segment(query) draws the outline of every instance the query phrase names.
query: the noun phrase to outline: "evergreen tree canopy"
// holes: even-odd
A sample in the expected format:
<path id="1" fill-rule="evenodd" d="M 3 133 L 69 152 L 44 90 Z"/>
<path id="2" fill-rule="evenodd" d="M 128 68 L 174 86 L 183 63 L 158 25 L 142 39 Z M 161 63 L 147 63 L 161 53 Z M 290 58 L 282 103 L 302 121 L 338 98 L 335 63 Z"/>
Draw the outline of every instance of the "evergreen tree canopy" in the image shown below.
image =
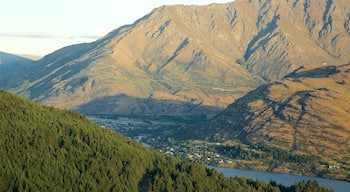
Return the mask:
<path id="1" fill-rule="evenodd" d="M 306 185 L 293 186 L 289 188 L 270 183 L 270 184 L 243 178 L 227 178 L 213 170 L 186 162 L 160 153 L 145 147 L 135 141 L 126 138 L 109 129 L 101 127 L 91 122 L 81 115 L 75 112 L 38 105 L 16 95 L 0 90 L 0 191 L 290 191 L 314 188 L 318 191 L 328 191 L 313 183 Z"/>

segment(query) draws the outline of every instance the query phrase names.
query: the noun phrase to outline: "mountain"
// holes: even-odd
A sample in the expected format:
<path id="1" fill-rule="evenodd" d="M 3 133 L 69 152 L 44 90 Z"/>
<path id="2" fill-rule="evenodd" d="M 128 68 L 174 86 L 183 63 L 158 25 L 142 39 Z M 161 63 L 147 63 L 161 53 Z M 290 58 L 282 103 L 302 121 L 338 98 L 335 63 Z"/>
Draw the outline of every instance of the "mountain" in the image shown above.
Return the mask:
<path id="1" fill-rule="evenodd" d="M 50 107 L 41 106 L 10 93 L 0 90 L 0 134 L 1 138 L 0 145 L 1 163 L 0 176 L 0 191 L 7 191 L 259 191 L 263 190 L 290 191 L 300 188 L 329 191 L 323 188 L 319 188 L 314 182 L 301 183 L 291 187 L 285 187 L 274 184 L 266 184 L 258 181 L 241 178 L 226 178 L 221 174 L 198 165 L 194 165 L 160 153 L 119 135 L 112 130 L 95 125 L 79 114 L 75 112 L 60 110 Z"/>
<path id="2" fill-rule="evenodd" d="M 179 5 L 159 7 L 133 24 L 118 28 L 96 42 L 66 47 L 46 56 L 25 72 L 14 74 L 15 78 L 0 80 L 0 86 L 38 102 L 59 107 L 74 109 L 87 114 L 157 114 L 194 113 L 215 114 L 249 91 L 268 81 L 280 79 L 303 64 L 310 62 L 340 64 L 350 61 L 350 18 L 349 12 L 350 2 L 345 0 L 323 0 L 319 1 L 301 0 L 284 0 L 278 1 L 262 0 L 238 0 L 231 3 L 200 6 L 189 6 Z M 158 108 L 152 105 L 159 102 L 162 107 Z"/>
<path id="3" fill-rule="evenodd" d="M 350 81 L 350 64 L 338 66 L 334 66 L 322 64 L 311 64 L 302 66 L 287 76 L 281 81 L 276 82 L 261 86 L 255 90 L 250 92 L 246 95 L 235 102 L 208 123 L 195 130 L 191 129 L 188 133 L 191 138 L 209 140 L 219 142 L 233 143 L 237 140 L 252 147 L 262 144 L 267 147 L 276 148 L 297 155 L 311 155 L 316 157 L 317 162 L 328 167 L 336 166 L 340 169 L 328 169 L 322 174 L 330 177 L 344 179 L 349 179 L 350 157 L 350 125 L 349 121 L 350 117 L 350 88 L 348 84 Z M 321 166 L 313 170 L 319 173 L 326 169 Z M 287 166 L 285 161 L 283 166 Z M 289 167 L 286 169 L 293 169 Z"/>
<path id="4" fill-rule="evenodd" d="M 10 54 L 4 52 L 0 52 L 0 77 L 3 76 L 7 75 L 7 74 L 17 70 L 20 70 L 27 65 L 32 62 L 32 60 L 22 57 Z"/>

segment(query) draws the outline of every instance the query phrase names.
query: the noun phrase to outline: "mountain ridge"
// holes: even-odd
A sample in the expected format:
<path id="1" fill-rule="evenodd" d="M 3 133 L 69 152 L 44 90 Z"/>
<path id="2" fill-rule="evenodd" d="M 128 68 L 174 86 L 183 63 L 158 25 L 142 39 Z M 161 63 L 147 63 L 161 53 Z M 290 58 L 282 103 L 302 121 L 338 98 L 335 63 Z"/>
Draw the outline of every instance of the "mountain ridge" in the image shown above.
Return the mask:
<path id="1" fill-rule="evenodd" d="M 29 59 L 35 61 L 39 60 L 43 57 L 37 55 L 23 54 L 17 54 L 18 56 Z"/>
<path id="2" fill-rule="evenodd" d="M 350 64 L 346 64 L 339 66 L 335 66 L 320 64 L 312 64 L 301 67 L 290 74 L 285 76 L 284 80 L 261 86 L 236 101 L 221 113 L 199 128 L 191 128 L 188 133 L 188 139 L 200 139 L 218 142 L 223 142 L 230 143 L 238 140 L 250 146 L 261 144 L 291 152 L 295 154 L 313 155 L 317 156 L 323 164 L 336 165 L 342 168 L 338 170 L 333 170 L 321 171 L 325 168 L 321 166 L 317 169 L 332 178 L 349 179 L 347 175 L 350 164 L 349 148 L 350 134 L 349 120 L 350 116 L 350 112 L 348 109 L 350 99 L 348 95 L 350 90 L 347 84 L 350 79 Z"/>
<path id="3" fill-rule="evenodd" d="M 0 50 L 0 76 L 4 76 L 8 74 L 14 72 L 12 71 L 20 70 L 27 65 L 28 65 L 32 62 L 34 62 L 30 59 L 28 59 L 23 57 L 8 53 L 2 52 Z"/>
<path id="4" fill-rule="evenodd" d="M 8 81 L 0 81 L 1 86 L 38 102 L 64 108 L 77 109 L 81 106 L 93 103 L 103 97 L 117 97 L 121 94 L 145 100 L 150 99 L 177 101 L 193 105 L 201 105 L 223 109 L 249 91 L 269 81 L 281 78 L 301 65 L 309 62 L 341 64 L 349 61 L 350 57 L 346 54 L 349 50 L 350 39 L 347 31 L 348 21 L 346 7 L 350 6 L 348 2 L 343 0 L 325 1 L 284 1 L 236 1 L 224 4 L 213 4 L 205 6 L 164 6 L 157 8 L 131 25 L 122 26 L 93 43 L 71 46 L 50 54 L 34 64 L 26 78 L 18 78 Z M 157 113 L 164 113 L 160 110 L 153 110 Z M 133 108 L 123 109 L 132 112 Z M 191 113 L 185 110 L 180 113 Z M 118 103 L 112 104 L 117 107 Z"/>

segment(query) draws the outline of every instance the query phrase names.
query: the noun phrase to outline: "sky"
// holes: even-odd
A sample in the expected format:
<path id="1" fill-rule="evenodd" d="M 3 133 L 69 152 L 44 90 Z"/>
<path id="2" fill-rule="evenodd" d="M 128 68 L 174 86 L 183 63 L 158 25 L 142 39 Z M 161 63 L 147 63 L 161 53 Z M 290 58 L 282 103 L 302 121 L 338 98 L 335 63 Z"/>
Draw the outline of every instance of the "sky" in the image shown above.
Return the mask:
<path id="1" fill-rule="evenodd" d="M 39 56 L 43 56 L 65 46 L 79 43 L 92 42 L 105 35 L 109 32 L 121 26 L 132 23 L 150 12 L 155 8 L 164 5 L 184 4 L 189 5 L 193 4 L 198 5 L 204 5 L 214 3 L 226 3 L 234 0 L 148 0 L 144 1 L 138 0 L 128 0 L 124 1 L 114 0 L 1 0 L 0 9 L 0 51 L 15 54 L 26 54 Z"/>

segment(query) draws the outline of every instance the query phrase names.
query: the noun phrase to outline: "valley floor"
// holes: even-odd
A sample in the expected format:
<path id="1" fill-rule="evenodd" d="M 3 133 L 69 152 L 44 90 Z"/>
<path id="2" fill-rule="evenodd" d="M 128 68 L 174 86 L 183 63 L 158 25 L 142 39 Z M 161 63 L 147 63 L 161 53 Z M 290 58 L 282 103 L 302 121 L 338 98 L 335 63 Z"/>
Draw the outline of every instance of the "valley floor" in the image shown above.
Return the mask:
<path id="1" fill-rule="evenodd" d="M 176 156 L 182 159 L 192 162 L 204 165 L 252 170 L 266 171 L 307 176 L 314 176 L 332 179 L 345 180 L 350 181 L 349 177 L 350 171 L 348 167 L 341 165 L 333 165 L 326 162 L 321 162 L 316 156 L 298 155 L 275 148 L 272 148 L 262 145 L 249 146 L 239 142 L 221 143 L 215 143 L 204 141 L 178 141 L 169 137 L 175 130 L 185 126 L 197 124 L 205 120 L 197 117 L 179 116 L 175 117 L 167 116 L 147 118 L 133 117 L 123 117 L 89 116 L 90 120 L 105 127 L 110 128 L 123 135 L 136 140 L 172 156 Z"/>

